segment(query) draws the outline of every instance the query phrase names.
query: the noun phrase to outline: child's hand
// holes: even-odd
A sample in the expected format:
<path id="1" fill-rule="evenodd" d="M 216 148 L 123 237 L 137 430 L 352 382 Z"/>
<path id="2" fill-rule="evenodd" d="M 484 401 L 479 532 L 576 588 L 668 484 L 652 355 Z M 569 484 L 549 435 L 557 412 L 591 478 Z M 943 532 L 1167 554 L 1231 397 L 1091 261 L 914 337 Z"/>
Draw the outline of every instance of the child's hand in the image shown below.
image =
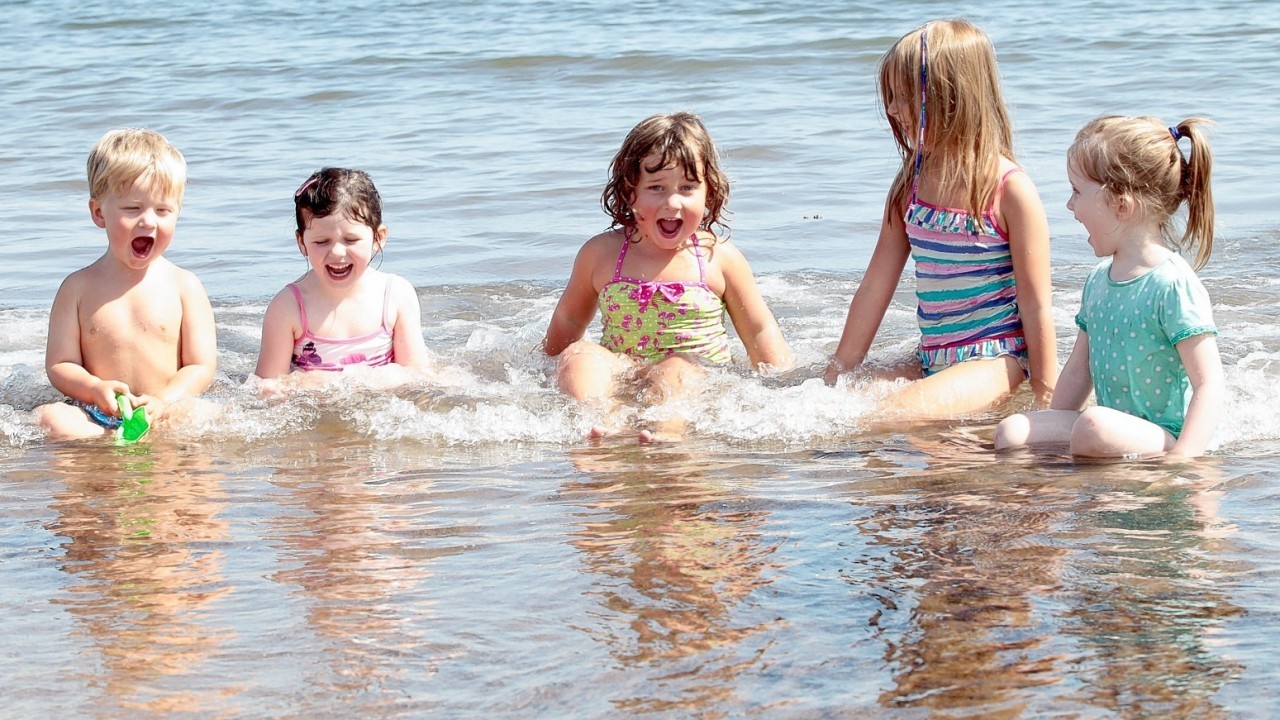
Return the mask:
<path id="1" fill-rule="evenodd" d="M 142 395 L 135 398 L 130 398 L 131 405 L 135 410 L 141 407 L 146 407 L 148 421 L 152 423 L 160 419 L 163 415 L 167 405 L 164 401 L 157 397 L 149 395 Z"/>
<path id="2" fill-rule="evenodd" d="M 279 378 L 263 378 L 251 373 L 248 378 L 245 384 L 249 389 L 257 393 L 259 397 L 269 400 L 281 397 L 286 393 Z"/>
<path id="3" fill-rule="evenodd" d="M 1051 406 L 1054 388 L 1047 385 L 1043 382 L 1033 378 L 1031 381 L 1031 385 L 1034 398 L 1034 409 L 1039 410 L 1049 409 Z"/>
<path id="4" fill-rule="evenodd" d="M 117 394 L 123 394 L 132 405 L 136 400 L 125 383 L 113 380 L 102 380 L 95 384 L 92 391 L 93 395 L 92 401 L 99 410 L 111 416 L 119 417 L 120 413 L 116 398 Z"/>
<path id="5" fill-rule="evenodd" d="M 833 387 L 835 386 L 839 375 L 846 369 L 833 358 L 828 364 L 823 374 L 823 379 L 826 385 Z"/>

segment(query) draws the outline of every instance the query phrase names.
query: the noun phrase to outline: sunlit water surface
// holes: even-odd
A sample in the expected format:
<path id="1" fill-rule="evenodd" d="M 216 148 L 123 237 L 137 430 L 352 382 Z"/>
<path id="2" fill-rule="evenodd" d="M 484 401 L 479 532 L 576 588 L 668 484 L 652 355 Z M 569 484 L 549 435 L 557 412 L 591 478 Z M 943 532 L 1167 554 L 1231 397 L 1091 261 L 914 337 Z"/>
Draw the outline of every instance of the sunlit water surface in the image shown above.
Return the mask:
<path id="1" fill-rule="evenodd" d="M 1277 186 L 1280 10 L 1267 0 L 1146 11 L 1090 0 L 1055 3 L 720 3 L 709 9 L 626 3 L 444 3 L 377 0 L 316 9 L 279 1 L 204 3 L 18 1 L 5 6 L 0 69 L 0 214 L 9 220 L 0 322 L 0 716 L 103 717 L 1274 717 L 1280 673 L 1269 639 L 1280 635 L 1276 458 L 1280 458 Z M 887 425 L 870 410 L 883 387 L 818 382 L 871 249 L 896 158 L 874 96 L 875 61 L 895 38 L 932 16 L 971 16 L 996 40 L 1022 161 L 1042 191 L 1054 236 L 1055 319 L 1065 359 L 1083 279 L 1094 258 L 1066 208 L 1065 148 L 1082 122 L 1102 112 L 1213 117 L 1219 240 L 1204 276 L 1214 301 L 1230 396 L 1220 455 L 1188 465 L 1071 462 L 1060 449 L 996 456 L 989 448 L 995 413 L 958 424 Z M 598 418 L 558 396 L 537 346 L 580 242 L 607 224 L 597 202 L 608 162 L 628 128 L 650 113 L 685 108 L 701 113 L 721 147 L 734 184 L 731 227 L 801 363 L 795 374 L 759 380 L 740 366 L 714 373 L 677 406 L 623 410 L 637 424 L 677 411 L 691 418 L 686 442 L 654 447 L 583 439 Z M 87 218 L 83 158 L 102 131 L 121 124 L 159 128 L 187 154 L 192 174 L 171 258 L 200 275 L 216 309 L 221 361 L 209 418 L 134 446 L 45 443 L 29 421 L 32 407 L 58 398 L 42 372 L 48 306 L 62 277 L 100 255 L 104 240 Z M 269 401 L 249 387 L 266 301 L 305 268 L 292 243 L 292 188 L 324 163 L 367 168 L 383 193 L 391 236 L 383 266 L 417 286 L 438 376 L 389 387 L 378 374 Z M 892 361 L 914 346 L 910 279 L 885 319 L 874 358 Z"/>

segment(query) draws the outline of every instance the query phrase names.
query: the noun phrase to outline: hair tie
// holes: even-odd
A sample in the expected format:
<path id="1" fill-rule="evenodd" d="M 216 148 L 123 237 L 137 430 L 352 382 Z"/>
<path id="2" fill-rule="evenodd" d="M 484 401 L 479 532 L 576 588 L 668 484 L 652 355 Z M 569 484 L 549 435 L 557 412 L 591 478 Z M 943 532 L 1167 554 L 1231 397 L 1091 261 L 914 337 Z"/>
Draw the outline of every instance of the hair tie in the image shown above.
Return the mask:
<path id="1" fill-rule="evenodd" d="M 1177 127 L 1175 126 L 1169 126 L 1168 130 L 1175 142 L 1176 143 L 1182 136 Z"/>
<path id="2" fill-rule="evenodd" d="M 317 174 L 310 177 L 296 190 L 294 195 L 295 199 L 299 198 L 305 191 L 318 182 L 319 177 Z"/>

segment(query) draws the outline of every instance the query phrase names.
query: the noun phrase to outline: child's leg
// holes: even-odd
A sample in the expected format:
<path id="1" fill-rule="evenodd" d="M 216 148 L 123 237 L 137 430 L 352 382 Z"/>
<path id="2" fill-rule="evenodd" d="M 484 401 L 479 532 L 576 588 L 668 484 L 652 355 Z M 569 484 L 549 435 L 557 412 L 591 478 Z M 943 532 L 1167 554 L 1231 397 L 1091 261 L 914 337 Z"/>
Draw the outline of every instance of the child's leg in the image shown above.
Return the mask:
<path id="1" fill-rule="evenodd" d="M 1016 414 L 1006 418 L 998 424 L 995 433 L 995 450 L 1049 443 L 1067 443 L 1071 440 L 1073 426 L 1080 417 L 1080 412 L 1068 410 L 1045 410 L 1033 412 Z"/>
<path id="2" fill-rule="evenodd" d="M 557 380 L 560 391 L 578 401 L 607 406 L 613 398 L 616 375 L 628 365 L 626 359 L 591 341 L 581 340 L 572 344 L 560 354 L 557 369 Z"/>
<path id="3" fill-rule="evenodd" d="M 913 382 L 889 398 L 886 409 L 897 414 L 921 418 L 946 418 L 985 411 L 1014 392 L 1025 377 L 1025 373 L 1016 359 L 1009 355 L 995 358 L 967 360 Z"/>
<path id="4" fill-rule="evenodd" d="M 686 384 L 705 376 L 705 371 L 700 362 L 676 355 L 642 369 L 636 374 L 640 389 L 639 400 L 646 405 L 660 405 L 681 394 Z M 688 422 L 685 417 L 677 413 L 670 415 L 646 428 L 640 430 L 638 438 L 641 443 L 665 442 L 677 441 L 682 438 Z"/>
<path id="5" fill-rule="evenodd" d="M 1143 419 L 1109 408 L 1097 406 L 1085 410 L 1073 427 L 1070 438 L 1071 454 L 1092 457 L 1146 457 L 1159 456 L 1172 448 L 1175 438 L 1161 427 Z"/>
<path id="6" fill-rule="evenodd" d="M 33 412 L 33 417 L 36 423 L 51 440 L 64 440 L 97 437 L 107 434 L 107 429 L 92 420 L 84 410 L 64 402 L 56 402 L 37 407 Z"/>
<path id="7" fill-rule="evenodd" d="M 703 377 L 706 372 L 698 362 L 679 355 L 675 355 L 640 370 L 637 374 L 637 379 L 640 385 L 640 401 L 649 404 L 660 404 L 679 394 L 688 382 Z"/>

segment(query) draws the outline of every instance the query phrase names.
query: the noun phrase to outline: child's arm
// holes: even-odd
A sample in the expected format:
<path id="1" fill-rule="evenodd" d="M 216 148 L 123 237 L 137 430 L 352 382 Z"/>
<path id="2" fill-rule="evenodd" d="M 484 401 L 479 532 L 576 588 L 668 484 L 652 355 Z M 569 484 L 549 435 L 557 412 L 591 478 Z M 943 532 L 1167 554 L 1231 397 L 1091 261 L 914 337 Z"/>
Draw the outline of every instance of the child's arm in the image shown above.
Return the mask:
<path id="1" fill-rule="evenodd" d="M 392 332 L 396 364 L 404 367 L 425 370 L 428 365 L 428 354 L 422 330 L 420 302 L 416 290 L 411 283 L 399 276 L 391 275 L 387 281 L 395 284 L 392 288 L 393 300 L 397 308 L 395 325 Z"/>
<path id="2" fill-rule="evenodd" d="M 851 302 L 839 343 L 824 376 L 828 384 L 834 384 L 837 374 L 854 368 L 863 362 L 895 292 L 910 251 L 903 220 L 903 209 L 890 200 L 885 205 L 881 228 L 873 255 Z"/>
<path id="3" fill-rule="evenodd" d="M 81 292 L 77 275 L 72 275 L 65 280 L 57 292 L 50 313 L 45 365 L 47 375 L 52 386 L 66 396 L 85 403 L 91 403 L 107 414 L 119 415 L 115 397 L 117 392 L 133 397 L 127 385 L 122 381 L 98 378 L 84 367 L 80 344 L 80 329 L 78 308 Z"/>
<path id="4" fill-rule="evenodd" d="M 280 377 L 288 374 L 297 337 L 301 334 L 301 317 L 292 294 L 286 289 L 277 294 L 268 307 L 263 320 L 259 358 L 254 373 L 259 378 L 268 380 Z"/>
<path id="5" fill-rule="evenodd" d="M 1052 314 L 1052 284 L 1048 222 L 1038 192 L 1026 172 L 1017 172 L 1008 177 L 1000 203 L 1003 223 L 1008 234 L 1015 278 L 1018 308 L 1027 344 L 1031 387 L 1038 407 L 1049 407 L 1058 376 L 1056 338 Z"/>
<path id="6" fill-rule="evenodd" d="M 739 249 L 727 243 L 715 246 L 716 260 L 723 275 L 725 286 L 723 299 L 734 327 L 747 352 L 751 368 L 758 370 L 765 365 L 775 370 L 789 370 L 793 363 L 792 352 L 786 343 L 774 316 L 761 295 L 748 262 Z"/>
<path id="7" fill-rule="evenodd" d="M 607 254 L 604 250 L 603 236 L 597 236 L 583 245 L 576 258 L 571 275 L 554 311 L 542 345 L 543 352 L 553 357 L 584 336 L 596 314 L 599 294 L 599 288 L 594 277 L 602 261 L 607 263 Z"/>
<path id="8" fill-rule="evenodd" d="M 1225 393 L 1225 380 L 1216 339 L 1212 334 L 1200 334 L 1181 340 L 1176 346 L 1192 387 L 1192 394 L 1186 413 L 1182 431 L 1167 456 L 1173 457 L 1195 457 L 1203 454 L 1211 441 L 1221 417 Z"/>
<path id="9" fill-rule="evenodd" d="M 1081 330 L 1059 377 L 1049 409 L 1016 414 L 1004 419 L 997 426 L 994 438 L 994 445 L 996 450 L 1046 443 L 1069 442 L 1072 438 L 1074 426 L 1079 419 L 1093 387 L 1089 359 L 1089 342 L 1087 333 Z"/>
<path id="10" fill-rule="evenodd" d="M 216 371 L 217 349 L 215 321 L 212 308 L 202 285 L 195 275 L 183 270 L 177 277 L 182 311 L 180 338 L 180 368 L 156 397 L 161 403 L 158 407 L 153 400 L 143 399 L 143 404 L 147 404 L 154 419 L 163 414 L 164 407 L 184 398 L 198 396 L 208 388 L 212 382 Z"/>
<path id="11" fill-rule="evenodd" d="M 1050 409 L 1059 410 L 1069 410 L 1079 412 L 1083 409 L 1093 388 L 1093 384 L 1089 362 L 1089 339 L 1086 331 L 1080 330 L 1070 355 L 1063 368 L 1053 392 Z"/>

